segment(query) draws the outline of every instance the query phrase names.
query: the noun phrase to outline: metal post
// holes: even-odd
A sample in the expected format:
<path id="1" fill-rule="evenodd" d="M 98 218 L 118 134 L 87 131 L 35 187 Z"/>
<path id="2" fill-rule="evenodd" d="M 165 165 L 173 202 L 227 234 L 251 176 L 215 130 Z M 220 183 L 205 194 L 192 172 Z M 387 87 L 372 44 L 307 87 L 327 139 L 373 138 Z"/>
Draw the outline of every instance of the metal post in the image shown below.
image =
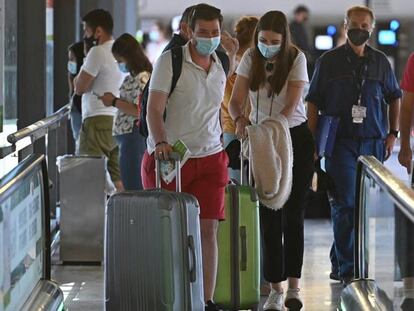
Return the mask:
<path id="1" fill-rule="evenodd" d="M 18 130 L 40 120 L 46 116 L 46 13 L 46 1 L 42 0 L 19 0 L 17 3 L 17 20 L 18 24 L 17 41 L 17 121 Z M 44 153 L 44 143 L 34 144 L 34 152 L 39 153 Z"/>

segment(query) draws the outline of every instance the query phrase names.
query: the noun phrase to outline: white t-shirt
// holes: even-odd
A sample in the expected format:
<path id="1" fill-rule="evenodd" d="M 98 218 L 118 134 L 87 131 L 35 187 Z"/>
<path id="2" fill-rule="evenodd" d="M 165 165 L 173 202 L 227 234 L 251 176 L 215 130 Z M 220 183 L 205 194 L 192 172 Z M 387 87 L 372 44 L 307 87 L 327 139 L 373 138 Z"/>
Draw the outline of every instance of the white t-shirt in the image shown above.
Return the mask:
<path id="1" fill-rule="evenodd" d="M 117 110 L 115 107 L 106 107 L 103 103 L 95 94 L 102 95 L 106 92 L 110 92 L 118 97 L 119 95 L 119 90 L 123 80 L 123 75 L 120 71 L 111 51 L 114 40 L 110 40 L 101 45 L 91 48 L 87 55 L 84 63 L 81 69 L 95 78 L 92 83 L 91 87 L 82 97 L 82 118 L 83 120 L 89 117 L 101 115 L 105 115 L 114 116 Z"/>
<path id="2" fill-rule="evenodd" d="M 214 52 L 212 56 L 214 60 L 211 65 L 208 73 L 202 68 L 193 62 L 190 53 L 188 44 L 183 47 L 183 58 L 182 71 L 175 88 L 168 101 L 166 108 L 166 115 L 165 126 L 168 143 L 174 144 L 179 138 L 185 143 L 191 152 L 193 158 L 203 157 L 217 153 L 223 150 L 222 144 L 220 138 L 222 132 L 219 118 L 221 103 L 223 99 L 226 80 L 226 76 L 220 61 Z M 172 68 L 171 51 L 167 51 L 161 55 L 155 64 L 150 82 L 150 91 L 159 91 L 169 94 L 172 82 Z M 148 151 L 151 155 L 155 148 L 155 143 L 150 132 L 147 142 Z"/>
<path id="3" fill-rule="evenodd" d="M 303 52 L 299 52 L 288 75 L 287 80 L 279 95 L 268 97 L 268 90 L 264 87 L 254 92 L 249 89 L 249 96 L 252 107 L 250 116 L 250 120 L 253 124 L 257 124 L 257 116 L 259 124 L 264 118 L 271 116 L 277 116 L 286 105 L 287 93 L 287 81 L 303 81 L 307 83 L 308 81 L 307 65 L 306 58 Z M 302 95 L 294 112 L 288 119 L 288 123 L 290 128 L 294 127 L 299 125 L 307 120 L 306 116 L 305 107 L 303 101 L 303 97 Z M 239 65 L 236 71 L 237 74 L 244 77 L 249 78 L 252 62 L 252 57 L 253 47 L 245 52 Z M 257 95 L 259 92 L 259 100 L 257 105 Z M 257 112 L 257 107 L 258 105 L 258 115 Z M 267 75 L 271 75 L 268 72 Z"/>

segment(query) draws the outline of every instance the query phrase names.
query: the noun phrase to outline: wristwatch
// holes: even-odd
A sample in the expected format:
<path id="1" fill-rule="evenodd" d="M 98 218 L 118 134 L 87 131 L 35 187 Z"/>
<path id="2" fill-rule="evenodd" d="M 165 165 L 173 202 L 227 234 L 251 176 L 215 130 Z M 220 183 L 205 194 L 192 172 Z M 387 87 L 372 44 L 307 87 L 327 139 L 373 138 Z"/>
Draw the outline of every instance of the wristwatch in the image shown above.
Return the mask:
<path id="1" fill-rule="evenodd" d="M 115 107 L 116 107 L 116 101 L 120 98 L 114 97 L 114 99 L 112 101 L 112 106 Z"/>
<path id="2" fill-rule="evenodd" d="M 389 135 L 394 135 L 397 139 L 399 136 L 399 131 L 397 130 L 393 130 L 391 129 L 388 134 Z"/>

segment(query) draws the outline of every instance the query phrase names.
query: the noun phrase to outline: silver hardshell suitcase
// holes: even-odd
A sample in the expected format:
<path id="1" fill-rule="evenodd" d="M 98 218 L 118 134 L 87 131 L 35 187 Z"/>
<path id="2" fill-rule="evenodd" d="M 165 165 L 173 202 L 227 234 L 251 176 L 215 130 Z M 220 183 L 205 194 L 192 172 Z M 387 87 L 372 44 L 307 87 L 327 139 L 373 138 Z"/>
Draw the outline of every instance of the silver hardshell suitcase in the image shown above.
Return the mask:
<path id="1" fill-rule="evenodd" d="M 188 194 L 178 192 L 180 187 L 180 173 L 177 169 L 177 193 L 160 189 L 141 191 L 127 191 L 113 195 L 108 201 L 106 215 L 105 256 L 105 305 L 107 311 L 168 311 L 204 311 L 204 305 L 199 214 L 199 206 L 196 198 Z M 159 179 L 157 170 L 157 185 L 159 185 Z M 179 160 L 175 165 L 179 168 Z"/>
<path id="2" fill-rule="evenodd" d="M 105 193 L 105 182 L 106 178 L 105 173 L 106 161 L 105 157 L 81 156 L 66 155 L 58 159 L 60 199 L 60 260 L 64 262 L 102 262 L 104 257 L 104 227 L 106 194 Z"/>

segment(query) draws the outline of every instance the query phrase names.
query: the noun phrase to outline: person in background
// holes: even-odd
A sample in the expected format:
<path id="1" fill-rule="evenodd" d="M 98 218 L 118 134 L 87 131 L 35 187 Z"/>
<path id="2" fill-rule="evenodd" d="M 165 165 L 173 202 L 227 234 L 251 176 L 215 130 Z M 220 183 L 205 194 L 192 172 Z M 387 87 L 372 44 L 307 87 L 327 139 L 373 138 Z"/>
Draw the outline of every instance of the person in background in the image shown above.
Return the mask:
<path id="1" fill-rule="evenodd" d="M 173 36 L 167 45 L 164 49 L 163 52 L 167 51 L 175 47 L 179 46 L 183 46 L 187 43 L 190 38 L 189 37 L 189 24 L 188 26 L 189 21 L 189 17 L 191 12 L 194 7 L 195 6 L 190 6 L 186 8 L 182 14 L 179 25 L 179 32 L 178 34 L 174 34 Z"/>
<path id="2" fill-rule="evenodd" d="M 412 224 L 404 214 L 396 207 L 395 211 L 396 233 L 396 240 L 397 257 L 403 281 L 403 291 L 404 299 L 401 305 L 401 310 L 414 310 L 414 258 L 413 254 L 414 246 L 414 232 Z M 400 164 L 407 168 L 407 173 L 412 174 L 412 151 L 410 143 L 411 130 L 413 126 L 414 100 L 414 52 L 409 57 L 406 65 L 401 83 L 401 87 L 403 91 L 400 122 L 401 138 L 401 147 L 398 157 Z"/>
<path id="3" fill-rule="evenodd" d="M 326 116 L 336 117 L 339 121 L 335 139 L 332 153 L 329 157 L 325 157 L 325 164 L 326 172 L 331 180 L 330 198 L 334 239 L 330 254 L 332 267 L 330 278 L 348 284 L 354 277 L 354 221 L 357 165 L 358 157 L 364 155 L 372 155 L 382 162 L 388 159 L 391 154 L 398 135 L 401 91 L 390 64 L 385 54 L 367 44 L 375 26 L 375 17 L 373 12 L 370 8 L 363 6 L 353 6 L 347 10 L 345 17 L 345 26 L 347 34 L 347 40 L 345 44 L 323 54 L 318 60 L 307 97 L 309 126 L 315 138 L 318 122 L 322 121 L 320 112 Z"/>
<path id="4" fill-rule="evenodd" d="M 414 102 L 414 52 L 409 57 L 406 65 L 401 83 L 401 87 L 403 91 L 401 110 L 400 128 L 401 130 L 401 146 L 398 158 L 401 165 L 407 168 L 407 173 L 411 175 L 412 169 L 412 151 L 410 143 L 410 136 L 411 130 L 413 126 Z"/>
<path id="5" fill-rule="evenodd" d="M 142 186 L 140 170 L 143 155 L 146 148 L 145 138 L 139 132 L 136 122 L 140 114 L 138 99 L 150 77 L 152 66 L 139 43 L 132 35 L 125 33 L 116 39 L 112 47 L 112 51 L 113 55 L 117 61 L 120 71 L 128 75 L 121 86 L 119 98 L 109 92 L 98 98 L 108 107 L 112 106 L 117 108 L 116 116 L 114 121 L 113 132 L 119 147 L 120 152 L 119 163 L 123 185 L 126 190 L 141 190 Z"/>
<path id="6" fill-rule="evenodd" d="M 78 140 L 81 127 L 82 119 L 81 111 L 82 101 L 81 103 L 82 96 L 74 94 L 74 80 L 77 75 L 80 71 L 85 56 L 84 51 L 84 46 L 83 42 L 76 42 L 69 46 L 68 51 L 68 61 L 67 66 L 68 74 L 69 96 L 72 103 L 70 116 L 72 132 L 75 143 L 76 146 L 78 145 Z M 76 147 L 76 151 L 78 148 Z"/>
<path id="7" fill-rule="evenodd" d="M 106 107 L 98 97 L 102 95 L 106 92 L 110 92 L 116 96 L 119 96 L 119 89 L 122 83 L 123 77 L 113 56 L 111 51 L 113 43 L 112 33 L 113 29 L 113 19 L 109 12 L 101 9 L 97 9 L 88 13 L 83 17 L 84 27 L 84 40 L 87 46 L 94 45 L 89 51 L 80 72 L 74 82 L 76 94 L 83 95 L 82 100 L 82 127 L 79 139 L 79 155 L 104 156 L 107 158 L 108 171 L 112 181 L 118 191 L 124 190 L 119 169 L 118 157 L 119 149 L 112 135 L 113 118 L 117 110 L 115 107 Z"/>
<path id="8" fill-rule="evenodd" d="M 274 210 L 260 202 L 260 223 L 263 247 L 264 278 L 270 283 L 271 291 L 264 305 L 264 310 L 282 310 L 284 305 L 291 310 L 299 310 L 303 307 L 299 294 L 299 284 L 303 262 L 304 242 L 304 220 L 305 194 L 309 187 L 314 170 L 314 143 L 306 121 L 305 107 L 302 99 L 304 87 L 308 80 L 306 61 L 304 53 L 291 43 L 289 29 L 286 17 L 281 11 L 270 11 L 261 17 L 257 25 L 254 36 L 254 47 L 246 51 L 236 71 L 237 76 L 229 106 L 229 111 L 236 125 L 236 133 L 239 138 L 247 137 L 246 128 L 249 124 L 259 124 L 268 117 L 282 119 L 288 128 L 293 146 L 284 146 L 287 150 L 293 147 L 292 188 L 287 202 L 280 209 Z M 247 97 L 250 98 L 252 112 L 248 119 L 243 112 L 243 107 Z M 285 301 L 282 282 L 288 280 L 288 287 Z"/>
<path id="9" fill-rule="evenodd" d="M 258 18 L 253 16 L 244 16 L 236 23 L 234 32 L 239 43 L 239 48 L 236 54 L 235 65 L 236 69 L 246 50 L 252 46 L 254 31 L 258 21 Z M 232 92 L 237 75 L 235 73 L 227 79 L 224 97 L 221 110 L 221 120 L 223 131 L 223 137 L 224 149 L 228 146 L 230 142 L 237 139 L 235 132 L 236 127 L 229 113 L 228 108 Z M 241 182 L 240 177 L 240 172 L 241 171 L 229 168 L 229 174 L 230 178 L 235 179 Z M 250 113 L 250 102 L 248 98 L 246 98 L 246 102 L 243 108 L 244 114 L 247 118 Z M 239 155 L 229 154 L 231 158 Z M 236 160 L 238 166 L 240 162 Z"/>
<path id="10" fill-rule="evenodd" d="M 150 40 L 146 46 L 146 53 L 151 63 L 154 63 L 162 53 L 167 45 L 169 41 L 168 29 L 162 22 L 158 21 L 153 24 L 149 33 L 149 38 Z"/>
<path id="11" fill-rule="evenodd" d="M 289 25 L 292 36 L 292 42 L 297 46 L 304 52 L 307 59 L 308 72 L 309 76 L 312 76 L 313 70 L 313 49 L 309 41 L 309 35 L 306 24 L 309 18 L 310 12 L 308 8 L 304 5 L 300 5 L 295 8 L 294 13 L 294 17 L 293 21 Z"/>

